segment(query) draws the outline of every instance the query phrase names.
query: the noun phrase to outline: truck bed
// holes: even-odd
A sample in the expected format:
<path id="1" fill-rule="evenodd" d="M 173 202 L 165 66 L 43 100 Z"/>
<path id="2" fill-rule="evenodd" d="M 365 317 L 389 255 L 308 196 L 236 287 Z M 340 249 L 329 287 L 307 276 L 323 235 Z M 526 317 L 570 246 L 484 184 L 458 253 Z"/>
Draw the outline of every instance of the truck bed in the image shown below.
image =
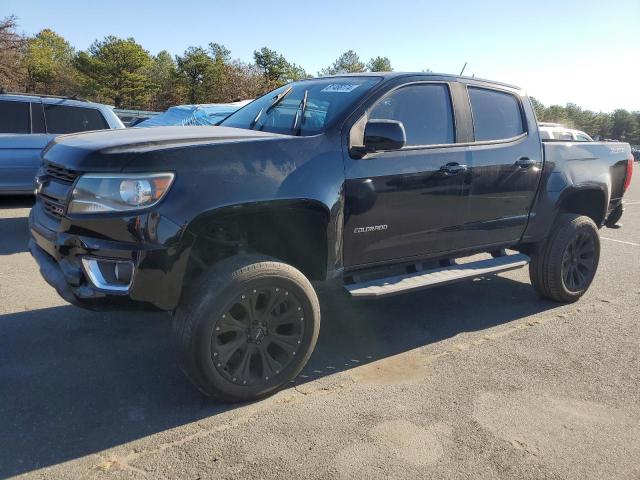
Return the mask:
<path id="1" fill-rule="evenodd" d="M 619 142 L 577 142 L 555 141 L 543 141 L 544 159 L 552 169 L 552 174 L 564 175 L 563 181 L 574 185 L 589 184 L 601 182 L 609 187 L 608 193 L 610 202 L 614 202 L 622 198 L 628 160 L 631 154 L 630 144 Z M 560 180 L 551 178 L 551 182 Z"/>

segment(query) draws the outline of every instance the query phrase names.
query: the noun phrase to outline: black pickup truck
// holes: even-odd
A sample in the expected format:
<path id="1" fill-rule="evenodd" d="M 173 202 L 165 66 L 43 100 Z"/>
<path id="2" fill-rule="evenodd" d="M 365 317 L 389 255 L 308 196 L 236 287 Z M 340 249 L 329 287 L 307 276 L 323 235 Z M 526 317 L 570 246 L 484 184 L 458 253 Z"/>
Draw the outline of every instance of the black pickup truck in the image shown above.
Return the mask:
<path id="1" fill-rule="evenodd" d="M 314 285 L 337 284 L 353 297 L 372 298 L 412 291 L 529 265 L 531 282 L 541 296 L 563 302 L 577 301 L 590 286 L 600 258 L 598 229 L 620 219 L 623 195 L 631 179 L 633 162 L 629 145 L 620 143 L 541 141 L 532 104 L 517 87 L 478 79 L 444 75 L 391 73 L 327 77 L 291 83 L 255 100 L 214 127 L 167 127 L 86 133 L 58 137 L 43 151 L 43 165 L 37 177 L 37 200 L 30 216 L 31 250 L 45 279 L 70 303 L 87 308 L 152 308 L 171 312 L 180 366 L 201 392 L 221 400 L 239 401 L 268 395 L 296 376 L 311 355 L 319 332 L 320 308 Z"/>

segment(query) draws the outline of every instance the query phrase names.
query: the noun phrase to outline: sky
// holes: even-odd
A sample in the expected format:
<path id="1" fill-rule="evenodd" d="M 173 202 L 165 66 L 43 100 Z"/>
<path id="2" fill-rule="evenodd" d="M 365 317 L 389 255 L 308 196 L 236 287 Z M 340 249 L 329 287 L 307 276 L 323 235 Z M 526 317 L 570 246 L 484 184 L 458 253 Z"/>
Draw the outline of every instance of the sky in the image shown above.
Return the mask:
<path id="1" fill-rule="evenodd" d="M 611 111 L 617 108 L 640 111 L 640 0 L 487 1 L 483 0 L 434 1 L 428 0 L 318 0 L 314 1 L 194 0 L 104 0 L 100 2 L 68 0 L 0 0 L 0 17 L 16 14 L 21 32 L 32 34 L 49 27 L 67 39 L 77 49 L 86 49 L 96 39 L 109 35 L 132 37 L 153 55 L 163 50 L 180 55 L 188 46 L 205 46 L 212 42 L 224 44 L 235 58 L 251 62 L 253 51 L 267 45 L 313 74 L 330 64 L 343 52 L 353 49 L 364 62 L 375 56 L 388 56 L 395 71 L 421 71 L 427 68 L 434 72 L 458 74 L 467 61 L 465 74 L 518 85 L 546 105 L 573 103 L 594 111 Z"/>

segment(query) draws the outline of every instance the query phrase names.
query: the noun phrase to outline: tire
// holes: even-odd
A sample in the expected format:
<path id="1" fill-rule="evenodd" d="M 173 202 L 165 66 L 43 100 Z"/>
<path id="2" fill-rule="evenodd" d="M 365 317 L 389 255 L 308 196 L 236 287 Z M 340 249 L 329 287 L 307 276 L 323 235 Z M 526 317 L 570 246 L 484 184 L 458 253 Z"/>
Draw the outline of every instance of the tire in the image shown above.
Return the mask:
<path id="1" fill-rule="evenodd" d="M 193 384 L 204 394 L 217 400 L 233 402 L 255 400 L 272 394 L 295 377 L 308 361 L 318 338 L 320 323 L 320 307 L 315 291 L 305 276 L 294 267 L 262 255 L 240 255 L 220 261 L 203 274 L 196 285 L 186 293 L 174 315 L 172 329 L 180 367 Z"/>
<path id="2" fill-rule="evenodd" d="M 532 254 L 529 267 L 530 279 L 535 289 L 542 297 L 547 298 L 560 302 L 575 302 L 586 292 L 592 282 L 598 267 L 600 252 L 600 243 L 597 228 L 593 220 L 588 217 L 575 214 L 561 214 L 555 223 L 551 234 L 547 240 L 538 246 Z"/>

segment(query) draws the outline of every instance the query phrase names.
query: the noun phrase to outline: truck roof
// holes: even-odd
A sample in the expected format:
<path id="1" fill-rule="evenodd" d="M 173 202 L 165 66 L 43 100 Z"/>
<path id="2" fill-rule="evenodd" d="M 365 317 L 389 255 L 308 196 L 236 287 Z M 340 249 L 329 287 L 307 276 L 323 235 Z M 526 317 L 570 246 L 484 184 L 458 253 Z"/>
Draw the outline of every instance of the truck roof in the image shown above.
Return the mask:
<path id="1" fill-rule="evenodd" d="M 345 77 L 353 76 L 358 77 L 366 76 L 373 77 L 381 77 L 388 79 L 410 76 L 418 76 L 431 77 L 439 79 L 448 79 L 454 81 L 462 81 L 466 82 L 471 81 L 502 86 L 514 89 L 521 90 L 520 87 L 506 83 L 474 77 L 464 76 L 459 75 L 430 72 L 392 72 L 374 72 L 348 73 L 315 77 L 318 78 Z"/>

